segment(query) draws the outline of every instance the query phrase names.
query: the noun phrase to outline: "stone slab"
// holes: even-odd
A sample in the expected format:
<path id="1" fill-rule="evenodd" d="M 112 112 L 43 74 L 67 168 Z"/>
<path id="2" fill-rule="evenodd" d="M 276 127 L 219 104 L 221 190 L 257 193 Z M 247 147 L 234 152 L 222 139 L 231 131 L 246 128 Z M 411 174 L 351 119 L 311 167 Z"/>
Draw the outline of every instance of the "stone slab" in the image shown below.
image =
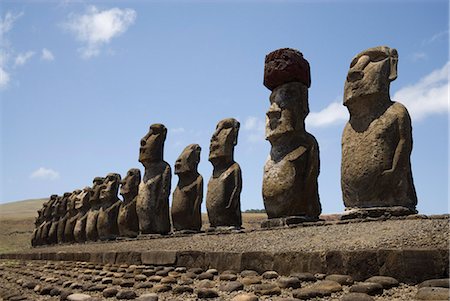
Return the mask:
<path id="1" fill-rule="evenodd" d="M 288 275 L 302 272 L 332 274 L 344 274 L 352 276 L 358 282 L 377 275 L 394 277 L 401 282 L 411 284 L 416 284 L 429 279 L 449 278 L 449 249 L 407 249 L 403 250 L 393 249 L 382 249 L 380 250 L 334 251 L 322 252 L 231 252 L 173 251 L 121 252 L 87 253 L 79 252 L 73 253 L 67 252 L 9 253 L 0 255 L 1 259 L 72 261 L 77 261 L 110 264 L 139 264 L 162 265 L 183 266 L 188 268 L 199 267 L 203 269 L 214 268 L 220 271 L 232 269 L 237 271 L 252 270 L 262 273 L 268 270 L 275 270 L 281 275 Z"/>

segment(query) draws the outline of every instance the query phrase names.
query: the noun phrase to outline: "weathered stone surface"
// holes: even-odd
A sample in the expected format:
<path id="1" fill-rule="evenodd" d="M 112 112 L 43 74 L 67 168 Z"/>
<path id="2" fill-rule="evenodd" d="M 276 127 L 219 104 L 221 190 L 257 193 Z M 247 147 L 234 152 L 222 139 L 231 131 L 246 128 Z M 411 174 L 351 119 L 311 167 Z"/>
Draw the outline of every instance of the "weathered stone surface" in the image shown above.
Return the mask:
<path id="1" fill-rule="evenodd" d="M 224 273 L 219 276 L 219 280 L 228 281 L 233 281 L 237 280 L 237 276 L 236 274 L 228 273 Z"/>
<path id="2" fill-rule="evenodd" d="M 269 252 L 244 252 L 241 256 L 241 268 L 243 269 L 254 270 L 258 272 L 258 273 L 262 273 L 268 270 L 274 269 L 274 260 L 276 260 L 276 256 Z"/>
<path id="3" fill-rule="evenodd" d="M 272 268 L 281 274 L 304 273 L 306 272 L 313 273 L 323 272 L 326 271 L 326 267 L 324 257 L 322 253 L 318 252 L 284 252 L 282 253 L 276 253 L 273 257 L 273 264 Z"/>
<path id="4" fill-rule="evenodd" d="M 449 300 L 450 296 L 450 291 L 448 288 L 436 287 L 423 287 L 418 290 L 418 291 L 415 297 L 417 301 L 418 300 Z"/>
<path id="5" fill-rule="evenodd" d="M 137 197 L 136 208 L 139 224 L 139 229 L 142 234 L 165 234 L 169 233 L 171 229 L 169 213 L 169 199 L 171 183 L 171 169 L 169 164 L 163 160 L 163 153 L 164 143 L 167 134 L 167 130 L 165 126 L 161 124 L 154 124 L 150 126 L 149 132 L 141 139 L 139 161 L 145 166 L 145 171 L 143 179 L 139 186 L 139 192 Z"/>
<path id="6" fill-rule="evenodd" d="M 120 205 L 118 215 L 117 223 L 118 225 L 119 235 L 123 237 L 136 237 L 139 233 L 139 229 L 138 218 L 136 210 L 136 204 L 139 187 L 141 179 L 141 174 L 139 169 L 133 168 L 128 171 L 126 177 L 121 181 L 120 192 L 121 196 L 122 194 L 123 201 Z"/>
<path id="7" fill-rule="evenodd" d="M 86 301 L 92 298 L 91 297 L 91 296 L 86 294 L 82 294 L 76 293 L 77 294 L 72 294 L 68 296 L 67 295 L 67 300 L 72 301 Z"/>
<path id="8" fill-rule="evenodd" d="M 207 267 L 207 264 L 205 260 L 205 254 L 204 252 L 196 251 L 179 251 L 181 252 L 177 252 L 177 265 L 178 265 L 190 268 L 194 267 L 198 268 L 201 267 L 201 271 L 203 271 L 203 269 Z"/>
<path id="9" fill-rule="evenodd" d="M 390 288 L 398 286 L 399 284 L 398 280 L 392 277 L 384 276 L 374 276 L 369 278 L 364 282 L 375 283 L 381 284 L 384 289 L 390 289 Z"/>
<path id="10" fill-rule="evenodd" d="M 138 297 L 136 300 L 141 301 L 158 301 L 158 295 L 154 293 L 146 293 L 148 294 L 144 294 Z"/>
<path id="11" fill-rule="evenodd" d="M 370 295 L 378 295 L 383 293 L 383 287 L 381 284 L 377 283 L 366 282 L 362 282 L 362 283 L 355 284 L 351 286 L 349 291 L 351 292 L 360 293 L 364 293 Z"/>
<path id="12" fill-rule="evenodd" d="M 338 283 L 334 281 L 323 280 L 318 282 L 317 282 L 310 287 L 306 288 L 296 289 L 298 290 L 293 291 L 293 297 L 301 299 L 307 299 L 311 298 L 318 297 L 328 296 L 335 292 L 341 291 L 342 290 L 342 286 Z"/>
<path id="13" fill-rule="evenodd" d="M 317 281 L 316 277 L 311 273 L 303 272 L 305 273 L 291 273 L 291 275 L 290 276 L 298 278 L 300 281 L 305 282 L 313 282 Z"/>
<path id="14" fill-rule="evenodd" d="M 344 295 L 341 299 L 341 301 L 372 301 L 376 300 L 372 297 L 364 293 L 351 293 Z"/>
<path id="15" fill-rule="evenodd" d="M 130 290 L 121 290 L 116 294 L 116 298 L 119 299 L 134 299 L 138 296 L 137 295 L 134 291 Z"/>
<path id="16" fill-rule="evenodd" d="M 177 257 L 177 252 L 175 251 L 149 251 L 141 253 L 141 260 L 143 264 L 162 265 L 173 265 L 176 263 Z"/>
<path id="17" fill-rule="evenodd" d="M 331 274 L 331 275 L 326 276 L 325 280 L 329 280 L 334 281 L 342 285 L 350 285 L 354 283 L 354 281 L 352 277 L 348 275 Z"/>
<path id="18" fill-rule="evenodd" d="M 191 144 L 185 148 L 175 163 L 175 174 L 177 174 L 179 178 L 177 186 L 173 193 L 171 212 L 174 231 L 187 230 L 200 231 L 202 225 L 201 214 L 201 205 L 203 198 L 203 177 L 198 173 L 197 168 L 200 161 L 200 155 L 201 149 L 198 144 Z"/>
<path id="19" fill-rule="evenodd" d="M 277 281 L 278 286 L 283 289 L 287 288 L 291 288 L 296 289 L 301 287 L 301 283 L 299 279 L 295 277 L 280 277 Z"/>
<path id="20" fill-rule="evenodd" d="M 302 54 L 297 50 L 288 48 L 284 48 L 273 51 L 267 55 L 266 54 L 264 70 L 264 84 L 268 89 L 272 90 L 281 85 L 291 82 L 302 82 L 305 86 L 310 87 L 311 83 L 309 63 L 304 59 Z"/>
<path id="21" fill-rule="evenodd" d="M 244 286 L 241 282 L 237 281 L 231 281 L 220 285 L 219 288 L 220 291 L 231 292 L 242 290 L 243 290 Z"/>
<path id="22" fill-rule="evenodd" d="M 412 147 L 411 121 L 407 109 L 401 104 L 390 100 L 389 93 L 390 82 L 396 79 L 398 55 L 396 50 L 383 46 L 368 49 L 360 53 L 352 60 L 345 84 L 344 91 L 344 105 L 349 109 L 350 119 L 344 129 L 342 141 L 341 185 L 345 207 L 350 213 L 367 208 L 384 207 L 377 215 L 390 214 L 390 207 L 403 207 L 408 215 L 416 213 L 417 198 L 413 182 L 410 159 Z"/>
<path id="23" fill-rule="evenodd" d="M 173 288 L 172 292 L 175 294 L 192 293 L 194 291 L 192 287 L 185 285 L 181 285 L 183 286 L 178 286 Z"/>
<path id="24" fill-rule="evenodd" d="M 248 293 L 245 293 L 237 295 L 230 300 L 232 301 L 258 301 L 259 299 L 258 297 L 253 294 Z"/>
<path id="25" fill-rule="evenodd" d="M 157 293 L 166 292 L 172 290 L 172 287 L 170 285 L 166 284 L 158 284 L 153 286 L 152 291 Z"/>
<path id="26" fill-rule="evenodd" d="M 102 295 L 106 298 L 112 297 L 116 296 L 116 295 L 119 291 L 120 290 L 116 287 L 109 287 L 111 288 L 107 288 L 103 290 Z"/>
<path id="27" fill-rule="evenodd" d="M 239 164 L 234 161 L 234 148 L 237 143 L 237 141 L 240 124 L 235 118 L 229 118 L 220 121 L 217 125 L 216 129 L 211 139 L 210 146 L 209 160 L 213 166 L 213 174 L 208 183 L 206 203 L 209 221 L 211 227 L 230 226 L 240 228 L 242 223 L 240 204 L 240 195 L 242 188 L 242 179 L 241 170 Z"/>
<path id="28" fill-rule="evenodd" d="M 211 289 L 203 288 L 201 288 L 197 290 L 197 294 L 198 298 L 214 298 L 218 297 L 218 293 L 215 290 Z"/>
<path id="29" fill-rule="evenodd" d="M 449 288 L 450 286 L 450 280 L 449 278 L 446 278 L 442 279 L 433 279 L 427 280 L 423 282 L 418 285 L 419 288 L 426 287 L 440 287 Z"/>
<path id="30" fill-rule="evenodd" d="M 268 295 L 272 296 L 275 295 L 279 295 L 281 294 L 281 290 L 280 289 L 277 285 L 270 283 L 266 283 L 264 284 L 259 284 L 255 285 L 253 289 L 256 294 L 265 296 Z"/>
<path id="31" fill-rule="evenodd" d="M 275 271 L 267 271 L 263 273 L 262 276 L 263 279 L 275 279 L 279 277 L 279 274 Z"/>
<path id="32" fill-rule="evenodd" d="M 277 86 L 273 86 L 273 90 L 270 96 L 270 107 L 266 115 L 266 139 L 271 143 L 271 149 L 269 157 L 265 163 L 263 179 L 263 193 L 264 205 L 269 219 L 288 217 L 293 216 L 304 217 L 308 220 L 317 220 L 321 210 L 321 206 L 319 200 L 317 179 L 319 172 L 319 149 L 316 139 L 305 130 L 305 119 L 309 112 L 308 95 L 308 84 L 298 80 L 280 81 Z M 300 52 L 289 49 L 281 49 L 271 53 L 283 57 L 297 57 L 298 61 L 306 62 Z M 306 73 L 309 79 L 309 64 Z M 295 80 L 295 71 L 291 75 Z M 273 62 L 266 59 L 266 64 Z M 283 74 L 289 72 L 287 68 Z"/>
<path id="33" fill-rule="evenodd" d="M 119 233 L 117 221 L 119 210 L 119 208 L 122 202 L 118 199 L 117 195 L 121 179 L 121 175 L 114 173 L 109 173 L 105 178 L 100 194 L 99 203 L 100 201 L 100 206 L 97 219 L 97 228 L 98 238 L 101 240 L 109 240 L 113 239 L 118 236 Z"/>
<path id="34" fill-rule="evenodd" d="M 90 208 L 87 213 L 85 229 L 86 241 L 95 241 L 98 239 L 97 224 L 98 214 L 100 206 L 100 194 L 103 187 L 103 183 L 105 179 L 101 177 L 96 177 L 93 181 L 93 186 L 90 192 L 90 199 L 89 197 Z"/>

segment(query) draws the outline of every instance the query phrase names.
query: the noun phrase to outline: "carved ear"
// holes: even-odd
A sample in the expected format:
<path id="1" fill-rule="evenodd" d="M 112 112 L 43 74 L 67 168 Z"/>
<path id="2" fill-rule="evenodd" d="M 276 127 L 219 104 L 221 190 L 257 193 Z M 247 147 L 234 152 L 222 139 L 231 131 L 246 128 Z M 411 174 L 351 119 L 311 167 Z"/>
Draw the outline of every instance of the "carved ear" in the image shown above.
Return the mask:
<path id="1" fill-rule="evenodd" d="M 397 77 L 398 56 L 398 53 L 396 49 L 390 49 L 390 57 L 389 55 L 390 61 L 390 70 L 389 79 L 390 81 L 394 81 Z"/>

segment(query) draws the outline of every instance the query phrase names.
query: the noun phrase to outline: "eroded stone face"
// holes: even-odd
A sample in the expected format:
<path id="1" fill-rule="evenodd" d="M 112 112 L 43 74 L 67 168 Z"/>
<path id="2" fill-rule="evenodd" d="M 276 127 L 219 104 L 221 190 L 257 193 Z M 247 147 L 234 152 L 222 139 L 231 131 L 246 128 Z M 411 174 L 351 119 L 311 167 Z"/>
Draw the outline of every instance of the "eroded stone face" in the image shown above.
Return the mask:
<path id="1" fill-rule="evenodd" d="M 100 240 L 107 240 L 115 238 L 119 234 L 117 220 L 119 209 L 121 203 L 117 196 L 121 179 L 120 175 L 115 173 L 111 173 L 106 176 L 101 189 L 100 194 L 100 208 L 98 213 L 97 224 L 97 228 L 98 236 Z"/>
<path id="2" fill-rule="evenodd" d="M 298 68 L 284 68 L 282 75 L 291 80 L 278 81 L 276 86 L 271 86 L 272 92 L 270 96 L 270 106 L 266 116 L 266 138 L 271 144 L 271 150 L 270 155 L 264 167 L 263 184 L 262 192 L 266 211 L 269 219 L 296 216 L 303 217 L 307 220 L 317 219 L 321 212 L 321 206 L 319 200 L 317 179 L 319 172 L 319 149 L 316 139 L 305 130 L 305 119 L 309 112 L 308 97 L 308 88 L 310 81 L 300 80 L 305 77 L 309 79 L 309 65 L 300 52 L 287 49 L 281 49 L 270 53 L 268 57 L 275 53 L 277 57 L 290 57 L 289 62 L 306 62 L 302 64 L 298 63 Z M 266 68 L 272 68 L 270 64 L 274 64 L 274 59 L 268 61 L 266 57 Z M 307 75 L 303 74 L 302 77 L 297 74 L 299 70 L 308 71 Z M 306 70 L 304 66 L 308 66 Z"/>
<path id="3" fill-rule="evenodd" d="M 226 226 L 230 226 L 240 228 L 242 223 L 240 205 L 240 195 L 242 188 L 242 179 L 240 166 L 234 160 L 234 147 L 237 143 L 238 132 L 240 125 L 236 119 L 232 118 L 228 118 L 219 122 L 211 139 L 209 159 L 213 166 L 213 174 L 208 183 L 208 187 L 206 203 L 210 225 L 211 227 Z"/>
<path id="4" fill-rule="evenodd" d="M 119 235 L 125 237 L 136 237 L 139 233 L 139 227 L 137 214 L 136 209 L 136 204 L 140 181 L 141 181 L 141 174 L 139 169 L 130 169 L 127 173 L 126 177 L 121 181 L 120 193 L 123 197 L 123 201 L 120 206 L 119 210 L 118 219 Z"/>
<path id="5" fill-rule="evenodd" d="M 198 144 L 191 144 L 186 147 L 178 158 L 175 164 L 175 173 L 180 177 L 176 188 L 173 194 L 171 211 L 174 230 L 177 231 L 184 230 L 199 231 L 202 225 L 201 214 L 201 205 L 203 198 L 203 177 L 198 173 L 197 168 L 200 161 L 200 155 L 201 149 Z"/>
<path id="6" fill-rule="evenodd" d="M 90 205 L 90 209 L 87 213 L 85 230 L 86 236 L 86 241 L 96 241 L 98 238 L 97 225 L 97 221 L 100 204 L 100 193 L 103 188 L 103 183 L 105 179 L 101 177 L 97 177 L 93 179 L 93 184 L 89 200 Z"/>
<path id="7" fill-rule="evenodd" d="M 400 103 L 391 101 L 389 94 L 390 82 L 397 77 L 397 67 L 398 55 L 396 50 L 383 46 L 368 49 L 360 53 L 352 60 L 345 84 L 344 91 L 344 105 L 349 109 L 350 119 L 344 129 L 342 141 L 341 185 L 344 203 L 347 210 L 380 207 L 386 207 L 386 212 L 391 207 L 405 207 L 405 212 L 414 213 L 417 200 L 411 170 L 410 156 L 412 149 L 412 133 L 410 117 L 405 107 Z"/>
<path id="8" fill-rule="evenodd" d="M 160 123 L 151 125 L 148 133 L 141 140 L 139 160 L 145 167 L 145 171 L 143 179 L 139 186 L 139 191 L 136 204 L 136 209 L 139 222 L 139 229 L 142 234 L 149 234 L 153 233 L 162 234 L 170 233 L 169 200 L 171 181 L 171 169 L 169 164 L 163 160 L 163 149 L 167 131 L 166 127 Z"/>

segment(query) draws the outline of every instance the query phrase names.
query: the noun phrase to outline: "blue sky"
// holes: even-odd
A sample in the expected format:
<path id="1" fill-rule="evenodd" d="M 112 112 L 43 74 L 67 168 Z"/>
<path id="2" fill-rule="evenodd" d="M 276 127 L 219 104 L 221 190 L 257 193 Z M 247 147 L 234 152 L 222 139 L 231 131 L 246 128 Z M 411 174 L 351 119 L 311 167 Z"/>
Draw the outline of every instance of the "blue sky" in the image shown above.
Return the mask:
<path id="1" fill-rule="evenodd" d="M 116 172 L 124 175 L 129 168 L 143 168 L 138 161 L 139 142 L 152 123 L 164 123 L 168 129 L 164 159 L 172 165 L 185 146 L 197 142 L 202 148 L 199 170 L 207 183 L 213 169 L 208 161 L 209 141 L 218 121 L 228 117 L 236 118 L 242 123 L 235 158 L 243 170 L 242 209 L 263 208 L 261 193 L 262 171 L 270 146 L 264 138 L 264 117 L 269 105 L 269 90 L 262 85 L 265 54 L 278 48 L 289 47 L 299 49 L 311 65 L 312 84 L 309 91 L 310 115 L 307 120 L 307 129 L 319 141 L 321 166 L 319 190 L 324 213 L 342 212 L 344 208 L 340 190 L 340 138 L 349 113 L 341 104 L 345 77 L 352 57 L 367 48 L 384 44 L 399 51 L 398 79 L 391 84 L 391 98 L 406 105 L 413 119 L 414 146 L 412 156 L 413 175 L 419 200 L 418 211 L 429 214 L 448 212 L 448 139 L 449 1 L 216 1 L 166 1 L 39 2 L 6 0 L 0 3 L 0 27 L 1 183 L 0 203 L 59 194 L 89 185 L 94 177 Z M 173 175 L 172 190 L 178 178 Z"/>

